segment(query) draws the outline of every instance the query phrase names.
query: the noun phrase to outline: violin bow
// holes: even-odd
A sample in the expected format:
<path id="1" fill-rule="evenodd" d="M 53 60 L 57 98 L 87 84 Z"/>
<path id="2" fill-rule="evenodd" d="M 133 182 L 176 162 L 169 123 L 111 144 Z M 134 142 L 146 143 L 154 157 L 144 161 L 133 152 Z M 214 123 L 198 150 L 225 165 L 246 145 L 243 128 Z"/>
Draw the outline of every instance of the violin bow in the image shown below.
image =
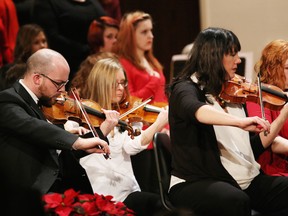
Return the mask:
<path id="1" fill-rule="evenodd" d="M 87 113 L 84 107 L 79 98 L 79 94 L 75 92 L 77 91 L 76 88 L 72 88 L 71 91 L 73 95 L 73 97 L 74 97 L 77 104 L 77 106 L 78 106 L 88 125 L 90 130 L 94 137 L 99 137 L 99 136 L 96 130 L 92 125 L 91 121 L 88 114 Z M 105 159 L 108 159 L 109 157 L 109 155 L 107 154 L 105 154 L 103 155 Z M 98 145 L 97 147 L 102 150 L 103 149 L 102 146 Z"/>
<path id="2" fill-rule="evenodd" d="M 133 108 L 132 108 L 126 112 L 121 115 L 120 115 L 119 119 L 121 119 L 126 116 L 138 109 L 143 106 L 150 102 L 152 99 L 153 98 L 149 98 L 137 106 Z"/>
<path id="3" fill-rule="evenodd" d="M 266 120 L 265 112 L 264 107 L 262 94 L 261 83 L 261 77 L 260 73 L 262 72 L 259 72 L 257 78 L 258 85 L 259 97 L 259 102 L 261 109 L 262 119 Z M 264 131 L 264 135 L 267 136 L 267 131 Z"/>

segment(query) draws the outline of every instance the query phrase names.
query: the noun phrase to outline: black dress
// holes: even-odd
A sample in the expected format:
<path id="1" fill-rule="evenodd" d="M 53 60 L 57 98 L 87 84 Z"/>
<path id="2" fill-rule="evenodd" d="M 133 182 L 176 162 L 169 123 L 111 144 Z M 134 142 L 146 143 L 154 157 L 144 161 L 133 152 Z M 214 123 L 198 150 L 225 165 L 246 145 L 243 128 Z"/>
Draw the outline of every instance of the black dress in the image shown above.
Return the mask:
<path id="1" fill-rule="evenodd" d="M 61 53 L 65 57 L 69 64 L 70 68 L 70 75 L 69 80 L 71 80 L 75 72 L 77 71 L 80 64 L 88 55 L 90 51 L 87 42 L 87 35 L 90 23 L 95 19 L 97 19 L 101 16 L 106 15 L 100 3 L 96 0 L 86 0 L 83 2 L 79 2 L 71 0 L 35 0 L 33 11 L 33 21 L 42 27 L 47 35 L 49 47 Z"/>

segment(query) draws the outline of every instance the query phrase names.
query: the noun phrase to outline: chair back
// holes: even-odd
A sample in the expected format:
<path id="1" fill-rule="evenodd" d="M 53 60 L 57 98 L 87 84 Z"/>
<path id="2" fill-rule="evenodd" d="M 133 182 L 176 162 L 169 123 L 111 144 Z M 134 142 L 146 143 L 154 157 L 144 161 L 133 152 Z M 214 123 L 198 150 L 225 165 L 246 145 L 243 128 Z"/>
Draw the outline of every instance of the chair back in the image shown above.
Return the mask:
<path id="1" fill-rule="evenodd" d="M 171 148 L 170 137 L 165 133 L 164 133 L 159 132 L 154 135 L 153 144 L 153 148 L 155 156 L 156 168 L 160 194 L 162 205 L 169 211 L 173 211 L 177 209 L 171 204 L 171 202 L 169 201 L 168 194 L 170 184 L 171 172 L 171 163 L 172 159 L 171 154 Z M 261 216 L 261 214 L 254 210 L 252 210 L 251 215 L 254 216 Z"/>
<path id="2" fill-rule="evenodd" d="M 161 199 L 163 205 L 167 210 L 171 211 L 175 209 L 170 202 L 168 198 L 168 192 L 170 183 L 171 171 L 171 159 L 172 161 L 171 152 L 171 148 L 170 137 L 165 133 L 164 133 L 159 132 L 154 135 L 153 144 L 153 149 L 155 154 L 155 158 L 157 174 L 159 184 L 159 188 Z"/>

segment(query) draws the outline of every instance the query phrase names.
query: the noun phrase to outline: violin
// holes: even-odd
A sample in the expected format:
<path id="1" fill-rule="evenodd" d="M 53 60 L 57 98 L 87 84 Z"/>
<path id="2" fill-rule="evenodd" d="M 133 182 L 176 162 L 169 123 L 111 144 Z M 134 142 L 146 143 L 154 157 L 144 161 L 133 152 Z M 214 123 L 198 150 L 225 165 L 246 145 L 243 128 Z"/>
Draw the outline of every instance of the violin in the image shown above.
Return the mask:
<path id="1" fill-rule="evenodd" d="M 125 121 L 130 123 L 137 122 L 142 122 L 143 118 L 143 111 L 142 109 L 145 104 L 150 102 L 151 100 L 152 99 L 147 99 L 147 100 L 143 102 L 142 99 L 139 98 L 134 96 L 129 96 L 129 97 L 122 101 L 121 102 L 118 107 L 116 105 L 115 108 L 118 112 L 119 110 L 120 115 L 119 119 L 121 119 Z"/>
<path id="2" fill-rule="evenodd" d="M 269 109 L 274 110 L 279 110 L 286 104 L 287 100 L 287 95 L 278 87 L 273 85 L 267 84 L 263 84 L 265 83 L 260 84 L 260 90 L 259 85 L 253 84 L 246 81 L 244 77 L 237 75 L 234 78 L 224 83 L 221 93 L 219 95 L 222 104 L 226 102 L 229 103 L 243 103 L 243 104 L 247 101 L 255 102 L 261 105 L 261 99 L 262 99 L 263 106 Z M 259 91 L 262 92 L 261 96 L 262 98 L 259 97 Z"/>
<path id="3" fill-rule="evenodd" d="M 146 104 L 143 109 L 144 109 L 145 113 L 143 118 L 145 123 L 148 123 L 149 125 L 155 122 L 159 113 L 161 112 L 162 108 L 168 107 L 168 103 L 164 102 L 154 102 L 150 104 Z"/>
<path id="4" fill-rule="evenodd" d="M 159 113 L 161 112 L 161 108 L 166 106 L 169 104 L 162 102 L 154 102 L 150 104 L 149 103 L 151 102 L 152 98 L 148 98 L 147 100 L 143 101 L 139 98 L 134 96 L 129 96 L 129 99 L 121 103 L 119 107 L 120 114 L 120 119 L 122 119 L 129 122 L 141 122 L 145 125 L 150 125 L 155 122 Z"/>
<path id="5" fill-rule="evenodd" d="M 83 107 L 87 113 L 89 120 L 85 117 L 77 105 L 76 100 L 68 96 L 67 97 L 67 93 L 62 93 L 55 104 L 50 107 L 43 107 L 42 109 L 45 116 L 48 120 L 55 124 L 63 124 L 68 120 L 72 120 L 77 122 L 87 128 L 90 123 L 94 127 L 99 127 L 106 117 L 104 113 L 100 111 L 102 107 L 94 101 L 86 99 L 81 99 L 80 102 Z M 128 131 L 128 135 L 133 139 L 135 135 L 136 136 L 140 135 L 140 131 L 136 129 L 134 132 L 132 126 L 128 125 L 125 121 L 119 120 L 118 123 L 122 128 Z"/>

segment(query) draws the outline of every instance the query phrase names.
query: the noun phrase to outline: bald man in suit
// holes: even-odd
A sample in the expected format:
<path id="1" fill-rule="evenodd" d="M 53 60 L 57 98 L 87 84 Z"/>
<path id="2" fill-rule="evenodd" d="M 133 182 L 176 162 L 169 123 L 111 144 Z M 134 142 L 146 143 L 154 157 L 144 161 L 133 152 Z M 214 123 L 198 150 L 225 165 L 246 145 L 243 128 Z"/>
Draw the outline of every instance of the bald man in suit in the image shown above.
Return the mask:
<path id="1" fill-rule="evenodd" d="M 48 122 L 37 104 L 40 103 L 45 106 L 51 106 L 56 102 L 56 98 L 65 90 L 69 75 L 69 65 L 63 56 L 57 52 L 50 49 L 41 49 L 32 55 L 27 62 L 27 69 L 23 79 L 18 80 L 10 89 L 0 92 L 0 172 L 7 177 L 10 186 L 16 185 L 25 188 L 30 188 L 39 190 L 43 194 L 53 191 L 60 192 L 64 190 L 66 186 L 62 183 L 63 175 L 63 168 L 57 150 L 61 150 L 69 154 L 83 150 L 87 153 L 98 153 L 109 154 L 109 148 L 107 142 L 99 138 L 82 138 L 77 135 L 68 132 Z"/>

